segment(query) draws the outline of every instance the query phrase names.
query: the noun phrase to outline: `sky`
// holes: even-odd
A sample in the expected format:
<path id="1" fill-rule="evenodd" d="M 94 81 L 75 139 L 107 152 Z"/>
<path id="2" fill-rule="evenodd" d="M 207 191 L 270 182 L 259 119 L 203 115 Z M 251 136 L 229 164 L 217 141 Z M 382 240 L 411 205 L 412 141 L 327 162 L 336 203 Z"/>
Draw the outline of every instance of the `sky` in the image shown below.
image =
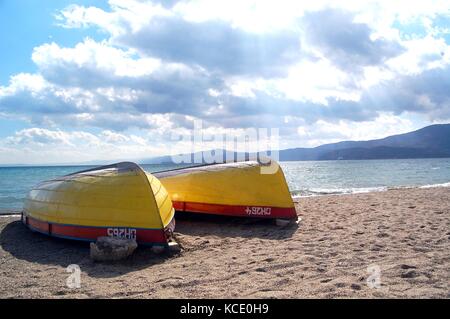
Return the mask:
<path id="1" fill-rule="evenodd" d="M 199 1 L 77 0 L 0 0 L 0 164 L 31 164 L 84 162 L 98 160 L 137 159 L 193 150 L 191 143 L 177 141 L 200 122 L 206 137 L 230 134 L 243 137 L 252 129 L 278 129 L 277 148 L 308 147 L 345 140 L 367 140 L 410 131 L 432 124 L 450 122 L 450 1 L 325 1 L 205 0 Z M 212 142 L 200 144 L 204 148 L 221 147 L 212 137 Z"/>

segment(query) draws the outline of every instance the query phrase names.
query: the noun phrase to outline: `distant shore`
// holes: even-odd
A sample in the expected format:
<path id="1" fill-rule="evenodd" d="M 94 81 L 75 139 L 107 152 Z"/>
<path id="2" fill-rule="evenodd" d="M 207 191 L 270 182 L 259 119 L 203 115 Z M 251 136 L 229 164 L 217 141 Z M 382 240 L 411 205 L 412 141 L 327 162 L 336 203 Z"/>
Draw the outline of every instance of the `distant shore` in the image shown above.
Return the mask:
<path id="1" fill-rule="evenodd" d="M 450 187 L 402 189 L 347 195 L 297 198 L 297 212 L 302 219 L 298 227 L 281 228 L 270 223 L 245 219 L 209 218 L 177 219 L 176 237 L 185 250 L 179 255 L 155 255 L 145 248 L 139 248 L 129 260 L 120 263 L 104 264 L 93 263 L 89 258 L 89 246 L 83 243 L 54 239 L 31 232 L 22 225 L 18 217 L 0 217 L 0 298 L 162 298 L 166 297 L 191 298 L 215 297 L 220 298 L 257 298 L 264 297 L 287 298 L 356 298 L 450 298 L 448 282 L 450 275 Z M 81 267 L 81 289 L 66 288 L 66 279 L 70 275 L 65 268 L 72 263 Z"/>

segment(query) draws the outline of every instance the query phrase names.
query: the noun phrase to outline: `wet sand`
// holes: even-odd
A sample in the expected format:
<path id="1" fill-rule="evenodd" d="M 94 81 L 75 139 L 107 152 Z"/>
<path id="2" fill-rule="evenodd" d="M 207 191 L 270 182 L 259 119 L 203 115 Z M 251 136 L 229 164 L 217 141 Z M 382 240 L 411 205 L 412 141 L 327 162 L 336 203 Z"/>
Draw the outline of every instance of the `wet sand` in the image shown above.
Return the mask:
<path id="1" fill-rule="evenodd" d="M 302 219 L 298 226 L 280 227 L 266 221 L 204 217 L 194 217 L 190 220 L 177 218 L 176 238 L 185 249 L 176 255 L 155 255 L 147 248 L 139 248 L 129 260 L 116 263 L 94 263 L 89 259 L 89 244 L 53 238 L 31 232 L 21 224 L 18 217 L 0 217 L 0 298 L 7 298 L 221 298 L 450 298 L 450 188 L 393 190 L 363 194 L 301 198 L 297 204 L 297 212 Z M 70 275 L 65 268 L 72 263 L 81 267 L 81 288 L 71 289 L 66 286 L 66 279 Z M 375 279 L 368 286 L 367 279 Z"/>

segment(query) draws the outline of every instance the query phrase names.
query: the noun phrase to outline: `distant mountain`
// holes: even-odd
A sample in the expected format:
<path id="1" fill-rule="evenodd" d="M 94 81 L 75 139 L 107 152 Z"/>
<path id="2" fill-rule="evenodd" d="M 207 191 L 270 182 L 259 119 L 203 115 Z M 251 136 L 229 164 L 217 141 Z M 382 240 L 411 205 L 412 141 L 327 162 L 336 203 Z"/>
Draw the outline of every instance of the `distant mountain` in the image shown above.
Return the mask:
<path id="1" fill-rule="evenodd" d="M 381 159 L 414 158 L 450 157 L 450 124 L 439 124 L 430 126 L 411 132 L 387 137 L 380 139 L 364 141 L 347 141 L 329 144 L 325 144 L 314 148 L 300 148 L 280 150 L 280 160 L 284 161 L 307 160 L 326 160 L 349 159 Z"/>
<path id="2" fill-rule="evenodd" d="M 313 148 L 298 148 L 279 150 L 279 157 L 280 161 L 332 160 L 347 159 L 347 160 L 370 159 L 395 159 L 418 158 L 429 158 L 450 157 L 450 124 L 438 124 L 425 127 L 421 129 L 408 133 L 391 136 L 380 139 L 364 141 L 346 141 L 330 144 L 326 144 Z M 239 153 L 221 150 L 215 150 L 215 152 L 226 152 L 222 159 L 217 162 L 222 162 L 228 159 L 240 160 L 249 158 L 249 153 Z M 173 163 L 171 156 L 164 156 L 162 157 L 152 158 L 139 161 L 141 163 L 150 164 Z M 201 158 L 201 152 L 191 154 L 184 154 L 188 159 Z"/>
<path id="3" fill-rule="evenodd" d="M 217 155 L 217 162 L 237 161 L 248 160 L 249 158 L 249 153 L 235 152 L 220 149 L 211 150 L 204 152 L 199 152 L 187 154 L 178 154 L 173 157 L 169 155 L 139 160 L 138 162 L 142 164 L 173 164 L 174 162 L 173 158 L 184 159 L 189 163 L 209 163 L 216 159 L 216 153 Z M 206 152 L 207 156 L 211 156 L 212 159 L 204 158 Z"/>

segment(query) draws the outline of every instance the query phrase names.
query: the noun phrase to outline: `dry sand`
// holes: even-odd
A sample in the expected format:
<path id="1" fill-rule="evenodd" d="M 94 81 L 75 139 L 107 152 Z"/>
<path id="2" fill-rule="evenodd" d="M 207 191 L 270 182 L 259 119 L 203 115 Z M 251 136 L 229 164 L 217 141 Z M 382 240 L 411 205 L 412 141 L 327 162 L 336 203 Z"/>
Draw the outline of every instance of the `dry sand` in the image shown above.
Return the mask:
<path id="1" fill-rule="evenodd" d="M 372 298 L 450 298 L 450 188 L 431 188 L 427 189 L 410 189 L 353 195 L 301 198 L 296 207 L 301 220 L 299 227 L 281 227 L 262 221 L 219 218 L 197 218 L 191 221 L 177 219 L 177 238 L 184 247 L 182 254 L 157 256 L 144 248 L 139 248 L 129 260 L 112 264 L 93 263 L 89 258 L 88 244 L 51 238 L 28 231 L 16 217 L 0 217 L 0 298 L 32 297 L 83 298 L 112 297 L 153 298 L 176 297 L 185 298 L 222 297 L 327 298 L 355 297 Z M 66 266 L 77 263 L 81 268 L 81 289 L 66 288 Z M 380 267 L 381 288 L 370 288 L 366 281 L 371 273 L 367 271 L 370 266 Z"/>

